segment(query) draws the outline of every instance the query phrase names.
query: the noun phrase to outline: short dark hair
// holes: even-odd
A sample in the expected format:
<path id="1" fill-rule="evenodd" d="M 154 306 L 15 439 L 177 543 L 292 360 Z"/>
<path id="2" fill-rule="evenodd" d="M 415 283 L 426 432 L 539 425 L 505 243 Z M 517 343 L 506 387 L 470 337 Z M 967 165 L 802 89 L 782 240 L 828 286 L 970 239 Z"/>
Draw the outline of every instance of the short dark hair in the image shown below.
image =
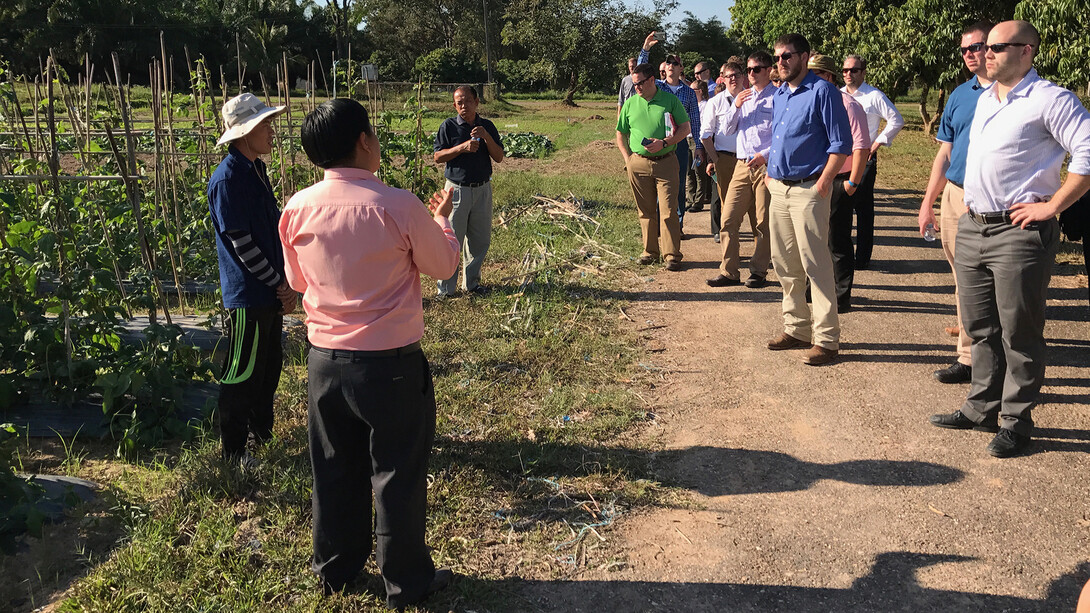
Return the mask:
<path id="1" fill-rule="evenodd" d="M 641 76 L 641 79 L 635 79 L 636 82 L 647 78 L 656 76 L 659 72 L 650 63 L 646 63 L 639 64 L 633 69 L 632 74 Z"/>
<path id="2" fill-rule="evenodd" d="M 810 44 L 803 34 L 795 33 L 783 34 L 777 39 L 772 47 L 783 47 L 790 46 L 796 53 L 811 53 L 811 48 Z"/>
<path id="3" fill-rule="evenodd" d="M 304 118 L 301 129 L 301 140 L 303 148 L 311 162 L 323 169 L 349 165 L 354 156 L 356 143 L 361 134 L 372 135 L 372 130 L 367 111 L 358 101 L 345 98 L 337 98 L 321 104 Z"/>
<path id="4" fill-rule="evenodd" d="M 709 91 L 708 82 L 701 80 L 695 80 L 691 86 L 702 93 L 706 99 L 709 95 Z"/>
<path id="5" fill-rule="evenodd" d="M 964 36 L 969 34 L 978 32 L 984 35 L 985 40 L 993 27 L 994 27 L 994 23 L 988 20 L 981 20 L 970 24 L 963 29 L 961 34 Z"/>
<path id="6" fill-rule="evenodd" d="M 458 93 L 460 90 L 464 94 L 472 94 L 473 99 L 480 99 L 477 90 L 473 86 L 467 85 L 461 85 L 455 89 L 452 95 Z"/>
<path id="7" fill-rule="evenodd" d="M 845 57 L 845 61 L 849 60 L 853 60 L 859 63 L 861 69 L 866 70 L 867 68 L 867 63 L 865 59 L 861 55 L 857 54 L 850 54 Z"/>
<path id="8" fill-rule="evenodd" d="M 748 58 L 749 61 L 755 61 L 766 67 L 774 65 L 774 61 L 771 55 L 767 51 L 759 50 L 752 53 Z"/>
<path id="9" fill-rule="evenodd" d="M 739 63 L 733 61 L 729 61 L 722 66 L 732 70 L 740 77 L 744 76 L 746 73 L 745 68 Z"/>

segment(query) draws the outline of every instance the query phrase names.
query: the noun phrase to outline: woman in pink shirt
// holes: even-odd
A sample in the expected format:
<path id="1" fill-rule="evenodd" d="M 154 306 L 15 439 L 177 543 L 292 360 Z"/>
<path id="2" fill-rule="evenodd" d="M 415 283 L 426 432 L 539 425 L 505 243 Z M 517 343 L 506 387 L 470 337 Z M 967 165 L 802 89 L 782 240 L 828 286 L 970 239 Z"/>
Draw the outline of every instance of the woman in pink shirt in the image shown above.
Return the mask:
<path id="1" fill-rule="evenodd" d="M 363 569 L 372 549 L 372 494 L 374 503 L 377 564 L 384 578 L 388 606 L 399 609 L 420 601 L 451 583 L 451 570 L 435 568 L 425 543 L 426 471 L 434 436 L 436 407 L 430 369 L 419 342 L 424 330 L 420 273 L 439 279 L 449 278 L 457 268 L 460 247 L 448 219 L 452 206 L 450 191 L 433 194 L 429 208 L 410 192 L 385 185 L 374 174 L 379 168 L 379 143 L 364 108 L 355 100 L 337 99 L 325 102 L 303 120 L 302 145 L 311 161 L 325 170 L 324 179 L 294 195 L 280 216 L 279 231 L 285 255 L 285 277 L 292 288 L 303 294 L 310 345 L 308 364 L 308 430 L 313 479 L 313 571 L 321 578 L 326 594 L 342 590 Z"/>

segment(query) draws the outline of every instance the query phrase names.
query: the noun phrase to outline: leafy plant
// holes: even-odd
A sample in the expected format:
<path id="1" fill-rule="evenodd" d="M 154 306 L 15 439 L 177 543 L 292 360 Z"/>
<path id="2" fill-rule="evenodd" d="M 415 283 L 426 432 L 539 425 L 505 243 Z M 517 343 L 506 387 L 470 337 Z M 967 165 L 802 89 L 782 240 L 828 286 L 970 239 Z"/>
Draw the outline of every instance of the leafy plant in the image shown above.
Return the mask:
<path id="1" fill-rule="evenodd" d="M 501 135 L 503 147 L 506 155 L 513 158 L 543 158 L 556 148 L 548 137 L 530 132 L 516 132 Z"/>

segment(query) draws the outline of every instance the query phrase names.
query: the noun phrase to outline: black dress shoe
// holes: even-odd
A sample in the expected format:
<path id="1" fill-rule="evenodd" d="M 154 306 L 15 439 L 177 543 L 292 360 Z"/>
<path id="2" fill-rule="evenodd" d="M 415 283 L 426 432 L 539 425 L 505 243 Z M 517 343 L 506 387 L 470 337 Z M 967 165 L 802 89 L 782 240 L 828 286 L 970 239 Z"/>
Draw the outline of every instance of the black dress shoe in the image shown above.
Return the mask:
<path id="1" fill-rule="evenodd" d="M 741 285 L 741 281 L 738 279 L 733 279 L 721 274 L 713 278 L 706 280 L 706 284 L 711 287 L 724 287 Z"/>
<path id="2" fill-rule="evenodd" d="M 1031 437 L 1017 433 L 1009 429 L 1004 428 L 999 430 L 996 435 L 987 447 L 988 453 L 997 458 L 1005 458 L 1014 456 L 1019 454 L 1027 448 L 1031 441 Z"/>
<path id="3" fill-rule="evenodd" d="M 972 370 L 970 366 L 958 362 L 957 362 L 946 368 L 934 371 L 933 376 L 936 380 L 942 383 L 947 384 L 963 383 L 970 382 L 972 377 Z"/>
<path id="4" fill-rule="evenodd" d="M 417 598 L 410 600 L 394 599 L 387 599 L 387 606 L 398 611 L 403 611 L 408 606 L 420 603 L 428 598 L 429 596 L 446 588 L 450 585 L 453 579 L 453 572 L 449 569 L 445 568 L 435 569 L 433 578 L 425 592 Z"/>
<path id="5" fill-rule="evenodd" d="M 842 300 L 837 302 L 837 308 L 838 314 L 841 314 L 849 312 L 853 309 L 852 308 L 849 300 Z"/>
<path id="6" fill-rule="evenodd" d="M 665 270 L 673 272 L 681 271 L 682 267 L 681 262 L 676 260 L 668 260 L 665 265 Z"/>
<path id="7" fill-rule="evenodd" d="M 655 256 L 647 255 L 642 255 L 638 258 L 637 263 L 641 265 L 649 265 L 655 262 L 656 258 Z"/>
<path id="8" fill-rule="evenodd" d="M 764 287 L 767 283 L 765 276 L 753 275 L 752 273 L 745 283 L 745 287 L 755 289 Z"/>
<path id="9" fill-rule="evenodd" d="M 491 288 L 479 284 L 472 289 L 468 290 L 469 293 L 479 296 L 486 296 L 491 292 Z"/>
<path id="10" fill-rule="evenodd" d="M 704 210 L 704 205 L 702 204 L 695 204 L 691 206 L 687 209 L 687 211 L 693 213 L 700 212 Z"/>
<path id="11" fill-rule="evenodd" d="M 971 429 L 979 431 L 994 432 L 998 431 L 998 417 L 990 415 L 986 417 L 984 422 L 978 424 L 967 417 L 959 409 L 954 412 L 949 414 L 935 414 L 930 417 L 930 423 L 937 427 L 949 429 Z"/>

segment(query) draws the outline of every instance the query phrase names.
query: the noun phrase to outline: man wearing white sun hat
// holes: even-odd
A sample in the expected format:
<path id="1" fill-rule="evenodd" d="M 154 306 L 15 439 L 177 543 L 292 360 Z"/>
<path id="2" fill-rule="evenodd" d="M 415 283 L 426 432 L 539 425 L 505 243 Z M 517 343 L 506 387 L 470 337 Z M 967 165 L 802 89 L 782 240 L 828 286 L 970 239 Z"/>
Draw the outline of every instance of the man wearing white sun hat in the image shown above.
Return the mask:
<path id="1" fill-rule="evenodd" d="M 221 112 L 226 130 L 216 145 L 228 144 L 228 153 L 212 175 L 207 190 L 208 204 L 215 233 L 223 304 L 227 311 L 228 351 L 220 381 L 218 412 L 225 460 L 248 467 L 254 463 L 246 451 L 247 438 L 251 432 L 259 445 L 271 437 L 273 424 L 273 396 L 278 386 L 282 365 L 281 337 L 283 325 L 282 314 L 294 311 L 296 296 L 284 279 L 284 257 L 278 233 L 279 207 L 261 155 L 271 154 L 275 133 L 271 122 L 287 107 L 269 107 L 253 94 L 246 93 L 226 101 Z"/>

